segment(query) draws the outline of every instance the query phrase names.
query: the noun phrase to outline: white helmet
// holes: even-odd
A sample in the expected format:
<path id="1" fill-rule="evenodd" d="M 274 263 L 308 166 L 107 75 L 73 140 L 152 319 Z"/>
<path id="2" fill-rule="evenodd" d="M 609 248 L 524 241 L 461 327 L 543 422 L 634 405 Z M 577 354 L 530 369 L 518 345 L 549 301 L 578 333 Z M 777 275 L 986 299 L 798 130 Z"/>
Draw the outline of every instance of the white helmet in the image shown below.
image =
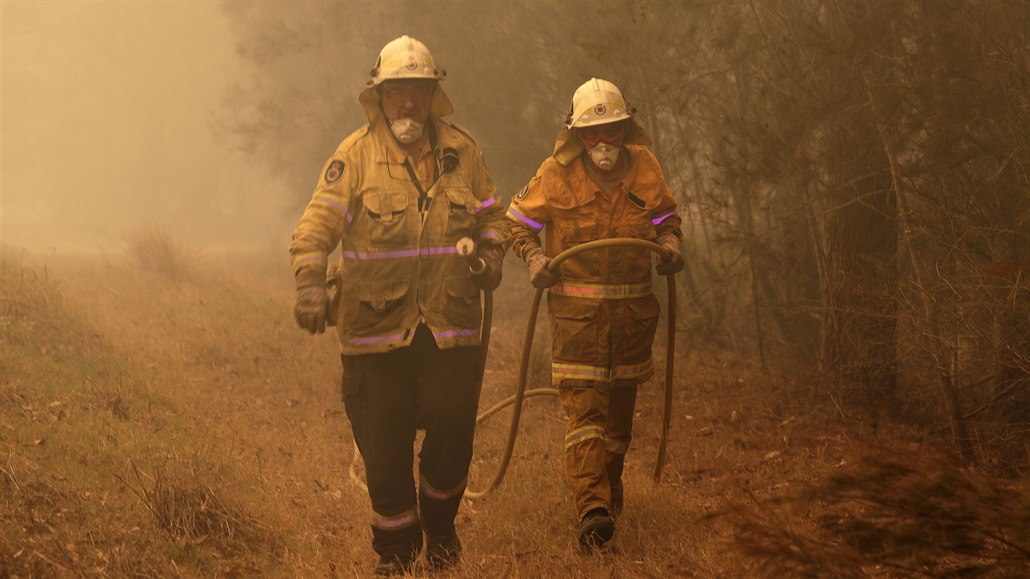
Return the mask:
<path id="1" fill-rule="evenodd" d="M 573 95 L 571 108 L 565 124 L 566 128 L 587 127 L 629 119 L 634 111 L 615 84 L 605 80 L 592 78 L 577 89 Z"/>
<path id="2" fill-rule="evenodd" d="M 381 51 L 375 66 L 371 71 L 370 86 L 377 86 L 386 80 L 399 79 L 425 79 L 442 80 L 446 75 L 446 71 L 437 66 L 427 46 L 419 40 L 404 35 L 387 43 Z"/>

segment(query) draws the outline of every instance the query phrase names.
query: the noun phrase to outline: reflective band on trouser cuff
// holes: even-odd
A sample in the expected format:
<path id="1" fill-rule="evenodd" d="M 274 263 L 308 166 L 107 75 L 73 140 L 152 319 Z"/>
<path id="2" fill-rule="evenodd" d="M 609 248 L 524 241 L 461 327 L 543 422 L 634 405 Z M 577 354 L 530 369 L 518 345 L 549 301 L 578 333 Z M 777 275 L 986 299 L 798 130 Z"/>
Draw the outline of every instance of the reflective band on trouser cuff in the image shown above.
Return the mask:
<path id="1" fill-rule="evenodd" d="M 452 498 L 460 494 L 467 487 L 467 477 L 461 481 L 458 485 L 446 490 L 440 490 L 435 488 L 428 482 L 424 476 L 420 475 L 420 492 L 424 495 L 431 498 L 442 501 Z"/>
<path id="2" fill-rule="evenodd" d="M 606 448 L 609 453 L 625 455 L 628 451 L 630 446 L 629 442 L 620 441 L 608 438 L 606 444 Z"/>
<path id="3" fill-rule="evenodd" d="M 343 250 L 342 254 L 344 258 L 362 260 L 404 259 L 405 258 L 457 254 L 457 249 L 453 246 L 435 247 L 414 248 L 390 251 L 363 251 Z"/>
<path id="4" fill-rule="evenodd" d="M 582 284 L 560 283 L 550 288 L 551 294 L 575 297 L 603 299 L 621 299 L 645 297 L 651 295 L 653 287 L 650 282 L 636 284 Z"/>
<path id="5" fill-rule="evenodd" d="M 564 448 L 567 450 L 576 445 L 586 441 L 595 439 L 606 440 L 606 435 L 603 427 L 598 425 L 587 425 L 575 429 L 567 433 L 565 439 L 565 444 Z"/>
<path id="6" fill-rule="evenodd" d="M 676 215 L 676 210 L 667 213 L 661 216 L 652 219 L 652 223 L 656 226 L 671 216 Z"/>
<path id="7" fill-rule="evenodd" d="M 481 206 L 475 209 L 477 213 L 483 209 L 487 208 L 497 203 L 496 197 L 492 197 L 482 202 Z"/>
<path id="8" fill-rule="evenodd" d="M 437 332 L 433 332 L 434 338 L 446 338 L 462 336 L 474 336 L 479 334 L 479 328 L 474 328 L 472 329 L 456 329 L 444 330 Z"/>
<path id="9" fill-rule="evenodd" d="M 616 380 L 627 380 L 640 379 L 652 373 L 652 363 L 650 359 L 642 363 L 626 365 L 618 365 L 611 369 L 604 367 L 562 363 L 558 362 L 552 363 L 552 384 L 557 384 L 562 380 L 573 380 L 594 381 L 607 383 Z"/>
<path id="10" fill-rule="evenodd" d="M 353 217 L 349 211 L 348 206 L 344 204 L 337 198 L 327 195 L 319 193 L 314 195 L 312 202 L 326 206 L 334 210 L 344 217 L 349 224 L 352 221 Z"/>
<path id="11" fill-rule="evenodd" d="M 387 531 L 394 531 L 409 527 L 418 523 L 419 520 L 417 508 L 413 508 L 396 515 L 390 516 L 386 516 L 373 512 L 372 521 L 372 526 Z"/>
<path id="12" fill-rule="evenodd" d="M 506 214 L 510 219 L 518 221 L 525 224 L 538 231 L 542 229 L 544 225 L 524 215 L 513 207 L 510 206 Z"/>

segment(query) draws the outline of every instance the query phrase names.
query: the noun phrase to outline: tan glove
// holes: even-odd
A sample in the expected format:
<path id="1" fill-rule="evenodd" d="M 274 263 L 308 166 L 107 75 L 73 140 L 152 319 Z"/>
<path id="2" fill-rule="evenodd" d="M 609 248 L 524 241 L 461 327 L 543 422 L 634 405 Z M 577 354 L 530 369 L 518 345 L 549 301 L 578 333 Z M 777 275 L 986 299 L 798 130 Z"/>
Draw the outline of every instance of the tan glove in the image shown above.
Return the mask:
<path id="1" fill-rule="evenodd" d="M 667 252 L 659 254 L 659 260 L 655 270 L 661 275 L 670 275 L 678 273 L 683 269 L 685 264 L 680 248 L 680 239 L 675 234 L 667 233 L 657 237 L 656 243 L 666 249 Z"/>
<path id="2" fill-rule="evenodd" d="M 324 284 L 301 287 L 297 290 L 296 301 L 294 312 L 295 318 L 300 327 L 312 334 L 320 334 L 325 332 L 328 307 L 329 302 L 326 288 Z"/>
<path id="3" fill-rule="evenodd" d="M 490 244 L 482 246 L 477 252 L 484 265 L 482 270 L 472 272 L 480 288 L 484 291 L 492 291 L 500 285 L 502 277 L 502 270 L 504 255 L 504 250 L 496 245 Z"/>
<path id="4" fill-rule="evenodd" d="M 529 269 L 531 283 L 535 287 L 541 289 L 545 289 L 553 286 L 559 282 L 561 278 L 557 273 L 547 269 L 547 265 L 551 262 L 551 258 L 546 257 L 542 251 L 538 251 L 527 259 L 527 265 Z"/>

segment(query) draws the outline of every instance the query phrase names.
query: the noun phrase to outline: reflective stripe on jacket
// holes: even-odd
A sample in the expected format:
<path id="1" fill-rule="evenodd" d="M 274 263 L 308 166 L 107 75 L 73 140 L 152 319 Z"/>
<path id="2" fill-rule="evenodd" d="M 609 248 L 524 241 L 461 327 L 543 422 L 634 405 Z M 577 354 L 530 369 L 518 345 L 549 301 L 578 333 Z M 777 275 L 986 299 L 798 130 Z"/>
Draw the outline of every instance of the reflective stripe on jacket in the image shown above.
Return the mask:
<path id="1" fill-rule="evenodd" d="M 478 243 L 494 243 L 505 246 L 511 231 L 477 145 L 465 132 L 432 115 L 429 120 L 435 135 L 434 159 L 438 179 L 425 190 L 429 209 L 422 214 L 419 210 L 420 193 L 405 164 L 406 157 L 380 115 L 344 140 L 325 165 L 316 189 L 297 226 L 290 247 L 293 269 L 297 278 L 325 276 L 328 255 L 340 244 L 341 297 L 336 320 L 343 355 L 383 352 L 410 344 L 417 324 L 424 320 L 441 348 L 478 344 L 481 318 L 480 291 L 464 259 L 458 256 L 454 246 L 461 237 L 470 237 Z"/>

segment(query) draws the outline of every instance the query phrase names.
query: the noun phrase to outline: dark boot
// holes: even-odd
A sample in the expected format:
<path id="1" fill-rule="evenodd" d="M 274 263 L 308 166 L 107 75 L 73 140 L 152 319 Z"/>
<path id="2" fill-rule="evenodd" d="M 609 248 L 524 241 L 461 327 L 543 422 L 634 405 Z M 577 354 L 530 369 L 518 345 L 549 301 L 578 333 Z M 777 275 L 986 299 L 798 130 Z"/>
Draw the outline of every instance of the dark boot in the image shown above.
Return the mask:
<path id="1" fill-rule="evenodd" d="M 457 535 L 445 536 L 426 535 L 426 562 L 430 570 L 437 571 L 445 570 L 455 566 L 460 562 L 462 547 Z"/>
<path id="2" fill-rule="evenodd" d="M 414 562 L 412 558 L 393 555 L 385 555 L 380 558 L 379 564 L 375 567 L 374 576 L 401 576 L 412 572 L 414 566 Z"/>
<path id="3" fill-rule="evenodd" d="M 588 512 L 581 521 L 579 535 L 579 542 L 582 548 L 588 552 L 602 549 L 615 535 L 615 522 L 608 510 L 601 508 L 595 508 Z"/>

